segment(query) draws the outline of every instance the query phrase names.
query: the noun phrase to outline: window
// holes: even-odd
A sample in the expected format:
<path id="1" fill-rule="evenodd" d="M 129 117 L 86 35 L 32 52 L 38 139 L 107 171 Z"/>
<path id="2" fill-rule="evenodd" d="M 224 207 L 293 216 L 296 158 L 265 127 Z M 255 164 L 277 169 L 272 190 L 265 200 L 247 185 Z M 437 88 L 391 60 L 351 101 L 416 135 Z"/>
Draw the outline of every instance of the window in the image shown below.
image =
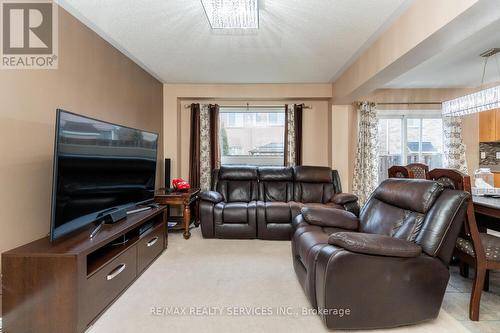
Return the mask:
<path id="1" fill-rule="evenodd" d="M 442 118 L 440 113 L 436 112 L 425 112 L 421 115 L 408 114 L 386 113 L 383 112 L 379 114 L 379 147 L 378 151 L 380 160 L 379 167 L 379 182 L 387 178 L 387 169 L 394 165 L 406 165 L 412 163 L 423 163 L 429 166 L 429 169 L 442 167 L 443 157 L 443 139 Z"/>
<path id="2" fill-rule="evenodd" d="M 220 138 L 221 165 L 284 165 L 284 133 L 285 117 L 284 106 L 265 108 L 250 108 L 220 107 Z"/>

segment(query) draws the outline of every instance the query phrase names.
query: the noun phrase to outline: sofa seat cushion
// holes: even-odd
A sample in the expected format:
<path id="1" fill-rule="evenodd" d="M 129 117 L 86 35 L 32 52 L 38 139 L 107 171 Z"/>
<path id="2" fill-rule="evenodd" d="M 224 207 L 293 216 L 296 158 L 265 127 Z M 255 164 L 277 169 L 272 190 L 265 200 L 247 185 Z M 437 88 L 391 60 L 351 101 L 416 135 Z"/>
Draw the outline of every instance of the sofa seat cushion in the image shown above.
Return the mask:
<path id="1" fill-rule="evenodd" d="M 485 233 L 480 233 L 481 245 L 482 243 L 485 253 L 487 259 L 493 261 L 500 261 L 500 237 Z M 459 237 L 456 243 L 456 248 L 465 253 L 473 257 L 475 257 L 474 249 L 472 244 L 469 240 Z"/>
<path id="2" fill-rule="evenodd" d="M 291 209 L 289 204 L 285 202 L 264 202 L 263 205 L 265 212 L 266 224 L 275 223 L 283 223 L 290 224 L 292 218 L 291 213 Z"/>
<path id="3" fill-rule="evenodd" d="M 248 223 L 248 209 L 255 209 L 255 202 L 245 203 L 247 202 L 231 202 L 225 204 L 222 211 L 222 223 L 237 223 L 241 224 L 244 223 Z"/>

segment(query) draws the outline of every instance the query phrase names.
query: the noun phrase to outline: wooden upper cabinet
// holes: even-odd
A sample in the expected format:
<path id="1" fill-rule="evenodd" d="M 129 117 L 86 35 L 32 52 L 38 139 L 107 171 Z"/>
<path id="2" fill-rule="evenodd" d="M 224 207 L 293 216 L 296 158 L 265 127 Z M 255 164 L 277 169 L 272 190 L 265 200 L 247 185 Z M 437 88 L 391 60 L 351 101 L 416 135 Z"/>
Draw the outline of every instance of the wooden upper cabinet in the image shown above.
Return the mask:
<path id="1" fill-rule="evenodd" d="M 496 122 L 495 120 L 496 128 L 496 140 L 494 141 L 500 141 L 500 109 L 496 109 Z"/>
<path id="2" fill-rule="evenodd" d="M 498 188 L 500 188 L 500 172 L 495 172 L 494 175 L 494 186 Z"/>
<path id="3" fill-rule="evenodd" d="M 495 109 L 497 110 L 485 111 L 479 113 L 480 133 L 480 142 L 490 142 L 500 140 L 500 124 L 496 123 L 500 121 L 500 109 Z"/>

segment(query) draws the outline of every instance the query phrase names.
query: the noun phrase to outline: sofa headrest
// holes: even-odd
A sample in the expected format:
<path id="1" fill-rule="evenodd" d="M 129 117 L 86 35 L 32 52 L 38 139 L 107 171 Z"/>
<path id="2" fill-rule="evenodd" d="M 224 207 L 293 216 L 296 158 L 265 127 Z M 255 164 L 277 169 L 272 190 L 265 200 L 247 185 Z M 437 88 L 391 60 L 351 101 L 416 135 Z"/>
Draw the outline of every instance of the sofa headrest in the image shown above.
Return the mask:
<path id="1" fill-rule="evenodd" d="M 332 183 L 332 170 L 328 167 L 304 166 L 295 166 L 294 169 L 295 176 L 295 180 L 299 182 L 314 183 Z"/>
<path id="2" fill-rule="evenodd" d="M 259 179 L 262 181 L 293 181 L 293 169 L 290 167 L 259 167 L 258 169 Z"/>
<path id="3" fill-rule="evenodd" d="M 419 179 L 403 179 L 389 178 L 380 184 L 380 185 L 373 193 L 372 198 L 375 198 L 390 205 L 396 206 L 400 208 L 420 213 L 425 214 L 433 204 L 438 196 L 442 193 L 443 189 L 442 185 L 434 181 Z"/>
<path id="4" fill-rule="evenodd" d="M 238 181 L 243 180 L 257 180 L 257 168 L 249 166 L 221 166 L 219 173 L 219 180 L 234 180 Z"/>

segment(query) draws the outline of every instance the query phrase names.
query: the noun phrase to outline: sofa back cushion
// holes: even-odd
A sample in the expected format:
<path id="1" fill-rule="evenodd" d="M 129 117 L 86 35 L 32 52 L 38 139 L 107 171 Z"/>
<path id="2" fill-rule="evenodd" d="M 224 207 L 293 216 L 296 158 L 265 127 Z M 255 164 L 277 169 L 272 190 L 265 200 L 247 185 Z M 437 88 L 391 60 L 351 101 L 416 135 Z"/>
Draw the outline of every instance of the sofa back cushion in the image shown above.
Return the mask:
<path id="1" fill-rule="evenodd" d="M 258 167 L 259 185 L 259 200 L 266 202 L 278 201 L 283 202 L 293 201 L 293 169 L 290 167 Z"/>
<path id="2" fill-rule="evenodd" d="M 258 181 L 257 168 L 248 166 L 222 166 L 218 172 L 218 178 L 215 183 L 216 191 L 223 195 L 225 202 L 249 202 L 258 199 Z"/>
<path id="3" fill-rule="evenodd" d="M 411 241 L 415 241 L 423 226 L 425 218 L 429 210 L 443 191 L 443 187 L 439 184 L 432 181 L 412 179 L 401 179 L 391 178 L 383 182 L 373 193 L 361 212 L 360 217 L 360 232 L 372 233 L 390 236 Z"/>
<path id="4" fill-rule="evenodd" d="M 294 201 L 306 203 L 327 203 L 333 198 L 334 194 L 341 192 L 340 178 L 337 171 L 327 167 L 299 166 L 293 168 L 287 167 L 267 167 L 239 166 L 223 166 L 219 169 L 212 170 L 212 178 L 211 189 L 221 194 L 226 202 L 247 202 L 257 200 L 268 202 L 278 201 L 283 202 Z"/>
<path id="5" fill-rule="evenodd" d="M 331 169 L 327 167 L 297 166 L 294 169 L 294 201 L 306 203 L 325 203 L 329 201 L 337 191 L 334 184 L 334 176 Z"/>

